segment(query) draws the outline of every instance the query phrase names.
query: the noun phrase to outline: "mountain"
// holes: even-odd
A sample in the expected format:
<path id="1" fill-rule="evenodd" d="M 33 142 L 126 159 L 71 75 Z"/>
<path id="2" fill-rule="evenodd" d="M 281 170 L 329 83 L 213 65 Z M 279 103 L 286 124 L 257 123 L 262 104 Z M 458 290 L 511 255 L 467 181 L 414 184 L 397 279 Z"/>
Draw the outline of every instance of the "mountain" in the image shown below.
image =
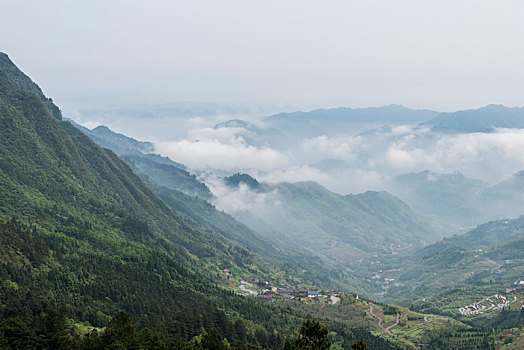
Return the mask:
<path id="1" fill-rule="evenodd" d="M 207 201 L 213 200 L 213 196 L 206 185 L 198 181 L 196 177 L 188 172 L 185 166 L 170 159 L 153 153 L 143 153 L 134 146 L 139 142 L 131 138 L 114 132 L 107 128 L 108 132 L 104 132 L 104 138 L 102 142 L 120 153 L 122 159 L 131 167 L 132 171 L 142 179 L 154 193 L 172 209 L 189 221 L 201 226 L 210 232 L 216 232 L 226 240 L 242 245 L 250 251 L 262 256 L 251 255 L 248 260 L 265 267 L 267 271 L 263 277 L 268 279 L 272 276 L 277 279 L 279 269 L 290 271 L 296 280 L 286 280 L 285 284 L 292 284 L 298 281 L 305 284 L 319 284 L 325 287 L 341 289 L 351 288 L 355 286 L 347 272 L 337 267 L 326 268 L 319 260 L 305 250 L 299 252 L 288 250 L 274 244 L 224 212 L 218 210 Z M 101 127 L 91 130 L 76 124 L 79 129 L 96 141 L 101 139 L 93 136 L 94 132 Z M 245 266 L 246 258 L 241 259 L 238 255 L 233 257 L 237 264 Z M 222 268 L 232 268 L 226 263 Z M 244 178 L 238 173 L 239 178 Z M 273 265 L 268 269 L 268 264 Z"/>
<path id="2" fill-rule="evenodd" d="M 459 173 L 449 174 L 443 174 L 427 171 L 396 176 L 391 182 L 388 189 L 415 210 L 430 216 L 448 232 L 460 232 L 487 221 L 508 218 L 516 218 L 524 213 L 524 172 L 520 172 L 495 185 L 491 186 L 482 181 L 468 178 Z"/>
<path id="3" fill-rule="evenodd" d="M 193 220 L 211 230 L 222 232 L 225 237 L 244 244 L 251 250 L 280 260 L 292 270 L 293 265 L 301 266 L 313 270 L 319 273 L 310 276 L 319 281 L 324 281 L 326 276 L 334 275 L 334 268 L 327 265 L 323 271 L 315 263 L 316 261 L 314 257 L 302 254 L 291 255 L 289 251 L 279 250 L 255 234 L 246 226 L 240 223 L 227 214 L 219 211 L 213 206 L 201 198 L 186 195 L 178 191 L 160 186 L 151 178 L 132 166 L 129 162 L 132 168 L 165 203 L 170 207 L 186 216 L 188 220 Z M 363 307 L 377 310 L 390 309 L 387 305 L 381 306 L 361 298 L 356 303 L 354 297 L 348 297 L 337 309 L 343 317 L 334 314 L 329 318 L 338 322 L 347 322 L 349 314 L 350 324 L 378 331 L 383 331 L 378 325 L 377 320 L 361 311 Z M 445 329 L 451 327 L 461 329 L 467 329 L 467 327 L 455 321 L 438 316 L 410 314 L 406 309 L 391 309 L 411 319 L 398 328 L 407 330 L 412 327 L 421 319 L 425 317 L 430 320 L 427 327 L 423 327 L 414 339 L 409 333 L 395 340 L 400 348 L 412 347 L 414 343 L 428 338 L 427 332 L 431 332 L 436 326 Z M 236 174 L 225 179 L 226 185 L 233 189 L 244 186 L 256 191 L 265 186 L 246 174 Z M 326 309 L 310 308 L 301 304 L 293 304 L 316 316 L 325 316 Z M 338 278 L 343 279 L 349 284 L 358 285 L 356 274 L 352 272 L 351 276 L 340 274 Z M 368 339 L 368 344 L 372 344 L 373 339 Z M 378 343 L 377 347 L 384 346 Z M 293 240 L 288 242 L 293 245 Z"/>
<path id="4" fill-rule="evenodd" d="M 431 127 L 432 130 L 438 132 L 455 133 L 492 132 L 499 128 L 519 129 L 524 128 L 524 108 L 511 108 L 500 105 L 489 105 L 481 108 L 454 112 L 452 113 L 440 113 L 434 118 L 420 125 Z"/>
<path id="5" fill-rule="evenodd" d="M 366 192 L 361 194 L 344 196 L 336 194 L 313 182 L 285 183 L 274 184 L 260 183 L 246 174 L 238 175 L 226 179 L 226 183 L 238 186 L 244 184 L 251 187 L 251 193 L 249 209 L 235 211 L 230 213 L 239 220 L 269 238 L 291 249 L 305 249 L 331 262 L 353 263 L 364 257 L 380 253 L 389 253 L 412 246 L 420 246 L 438 239 L 438 235 L 427 223 L 423 217 L 417 215 L 403 202 L 386 192 Z"/>
<path id="6" fill-rule="evenodd" d="M 246 185 L 248 187 L 253 190 L 256 190 L 260 188 L 260 184 L 257 180 L 250 176 L 251 175 L 240 173 L 238 173 L 231 176 L 224 178 L 224 183 L 229 186 L 233 188 L 238 187 L 242 184 Z"/>
<path id="7" fill-rule="evenodd" d="M 354 108 L 356 109 L 342 107 L 330 109 L 319 109 L 308 112 L 281 113 L 264 118 L 266 122 L 273 127 L 292 134 L 300 134 L 303 136 L 316 136 L 324 134 L 328 136 L 342 134 L 352 134 L 386 124 L 388 125 L 417 124 L 431 119 L 438 115 L 438 112 L 427 110 L 413 110 L 400 105 L 389 105 L 389 106 L 365 108 Z"/>
<path id="8" fill-rule="evenodd" d="M 465 249 L 490 249 L 497 245 L 510 241 L 524 237 L 524 216 L 518 217 L 520 218 L 509 220 L 507 219 L 503 220 L 491 221 L 478 226 L 464 234 L 452 236 L 425 248 L 425 250 L 430 251 L 437 249 L 441 250 L 444 247 L 456 246 Z"/>
<path id="9" fill-rule="evenodd" d="M 428 120 L 438 114 L 438 112 L 427 110 L 415 110 L 407 108 L 401 105 L 389 105 L 389 106 L 362 108 L 354 108 L 342 107 L 330 109 L 319 109 L 308 112 L 302 112 L 282 113 L 267 117 L 267 119 L 274 122 L 285 121 L 290 121 L 302 123 L 308 122 L 353 123 L 380 123 L 393 125 L 398 124 L 410 124 L 419 122 L 423 120 Z"/>
<path id="10" fill-rule="evenodd" d="M 508 217 L 513 218 L 524 214 L 524 171 L 521 171 L 498 183 L 487 188 L 483 191 L 480 203 L 484 204 L 487 210 L 495 211 L 500 216 L 497 218 Z"/>
<path id="11" fill-rule="evenodd" d="M 135 169 L 140 172 L 152 178 L 159 185 L 182 192 L 191 196 L 197 196 L 207 199 L 213 197 L 207 186 L 197 179 L 195 175 L 189 173 L 187 168 L 182 164 L 173 161 L 167 157 L 163 157 L 154 153 L 154 145 L 149 142 L 139 141 L 119 133 L 115 133 L 107 127 L 102 125 L 92 129 L 86 128 L 76 123 L 72 122 L 72 124 L 84 133 L 100 146 L 112 150 Z"/>
<path id="12" fill-rule="evenodd" d="M 452 231 L 466 228 L 484 221 L 485 217 L 482 209 L 478 206 L 480 194 L 488 185 L 482 181 L 467 178 L 460 173 L 448 174 L 440 174 L 428 171 L 406 174 L 395 177 L 388 188 L 393 193 L 410 205 L 410 207 L 420 212 L 433 217 L 445 227 Z"/>
<path id="13" fill-rule="evenodd" d="M 447 290 L 462 289 L 470 290 L 469 297 L 473 299 L 503 291 L 517 281 L 523 280 L 524 258 L 520 251 L 524 238 L 524 216 L 517 219 L 493 221 L 480 225 L 464 234 L 453 236 L 427 246 L 395 263 L 390 261 L 385 264 L 401 267 L 391 277 L 396 283 L 388 288 L 385 300 L 395 300 L 428 297 Z M 423 312 L 435 312 L 429 309 Z"/>
<path id="14" fill-rule="evenodd" d="M 300 111 L 289 113 L 282 113 L 260 118 L 256 124 L 240 119 L 234 119 L 215 125 L 215 129 L 229 128 L 237 137 L 241 137 L 246 143 L 259 147 L 268 147 L 283 150 L 293 146 L 307 138 L 317 137 L 323 135 L 327 136 L 354 135 L 367 130 L 381 127 L 385 124 L 391 126 L 407 124 L 417 124 L 434 118 L 439 112 L 424 110 L 414 110 L 398 105 L 389 105 L 391 106 L 352 109 L 343 107 L 330 109 L 319 109 L 307 112 Z"/>
<path id="15" fill-rule="evenodd" d="M 322 303 L 274 302 L 239 296 L 239 279 L 245 277 L 265 287 L 255 276 L 274 276 L 290 283 L 297 283 L 292 266 L 280 271 L 269 260 L 221 233 L 217 218 L 224 220 L 223 227 L 235 224 L 209 205 L 200 211 L 202 223 L 185 213 L 167 206 L 171 199 L 188 206 L 206 204 L 203 200 L 175 190 L 163 188 L 164 202 L 149 189 L 159 185 L 144 182 L 115 153 L 99 146 L 69 122 L 62 120 L 59 109 L 46 97 L 38 93 L 39 88 L 19 71 L 5 54 L 0 54 L 0 301 L 0 347 L 36 349 L 133 348 L 214 349 L 218 343 L 225 348 L 243 349 L 248 348 L 281 349 L 286 335 L 294 335 L 307 314 L 314 314 L 329 327 L 329 337 L 335 347 L 349 349 L 357 339 L 363 339 L 374 349 L 397 349 L 414 348 L 416 343 L 439 340 L 433 334 L 436 329 L 468 331 L 468 326 L 445 317 L 412 313 L 408 310 L 377 303 L 349 294 L 340 296 L 336 306 L 328 299 Z M 390 313 L 397 313 L 402 322 L 395 330 L 403 334 L 397 338 L 390 335 L 383 324 L 396 317 Z M 414 336 L 408 331 L 425 317 L 430 320 Z M 230 226 L 232 231 L 254 234 L 245 227 Z M 225 283 L 236 284 L 238 289 L 219 287 Z M 229 280 L 222 269 L 229 266 Z M 141 173 L 146 182 L 151 179 Z"/>
<path id="16" fill-rule="evenodd" d="M 102 147 L 110 149 L 118 155 L 133 154 L 152 153 L 154 150 L 154 145 L 149 142 L 138 141 L 119 133 L 115 133 L 105 126 L 101 125 L 91 129 L 82 126 L 76 123 L 72 120 L 66 119 L 76 127 L 86 134 L 98 144 Z"/>
<path id="17" fill-rule="evenodd" d="M 177 165 L 178 163 L 170 161 L 170 158 L 165 158 L 155 154 L 144 154 L 138 155 L 129 154 L 122 156 L 122 159 L 136 170 L 135 172 L 144 174 L 154 180 L 156 184 L 174 190 L 179 191 L 190 196 L 196 196 L 203 199 L 209 199 L 213 196 L 208 187 L 203 182 L 199 181 L 195 175 L 190 173 L 186 170 Z"/>
<path id="18" fill-rule="evenodd" d="M 257 255 L 216 232 L 208 230 L 169 208 L 111 151 L 100 147 L 71 124 L 62 120 L 58 109 L 31 80 L 18 70 L 5 54 L 0 55 L 0 288 L 0 341 L 3 345 L 13 328 L 27 333 L 35 330 L 43 335 L 29 348 L 36 348 L 42 342 L 41 348 L 60 348 L 49 344 L 61 344 L 70 332 L 89 332 L 92 327 L 104 327 L 118 311 L 124 309 L 143 327 L 147 325 L 173 336 L 177 334 L 185 340 L 217 328 L 230 342 L 250 342 L 268 348 L 281 348 L 284 334 L 294 334 L 305 314 L 285 306 L 270 307 L 252 298 L 244 298 L 216 285 L 226 279 L 220 268 L 231 266 L 234 278 L 258 274 L 257 269 L 266 269 L 269 276 L 272 266 L 257 264 Z M 359 333 L 382 349 L 390 349 L 395 347 L 363 330 L 361 334 L 343 324 L 332 321 L 329 326 L 343 339 L 355 340 Z M 125 321 L 125 316 L 117 316 L 113 325 Z M 105 337 L 115 336 L 108 327 Z M 60 317 L 66 318 L 68 323 L 60 323 Z M 98 336 L 94 331 L 87 338 Z M 67 324 L 70 329 L 61 331 Z"/>
<path id="19" fill-rule="evenodd" d="M 2 288 L 2 300 L 10 307 L 2 310 L 2 318 L 16 315 L 32 323 L 46 305 L 63 305 L 67 316 L 77 321 L 86 321 L 96 326 L 103 326 L 116 311 L 125 307 L 135 315 L 145 315 L 145 321 L 157 324 L 164 316 L 176 323 L 176 314 L 190 305 L 191 287 L 207 285 L 189 267 L 217 253 L 212 247 L 221 243 L 186 223 L 176 215 L 144 185 L 116 155 L 99 147 L 69 123 L 61 120 L 60 115 L 51 112 L 59 110 L 49 100 L 38 93 L 39 88 L 27 78 L 16 80 L 17 84 L 12 83 L 11 75 L 16 68 L 3 53 L 0 74 L 0 114 L 1 118 L 0 139 L 0 217 L 2 262 L 2 276 L 16 289 Z M 218 312 L 207 298 L 194 295 L 194 300 Z M 23 75 L 19 70 L 15 77 Z M 213 293 L 222 293 L 217 288 Z"/>

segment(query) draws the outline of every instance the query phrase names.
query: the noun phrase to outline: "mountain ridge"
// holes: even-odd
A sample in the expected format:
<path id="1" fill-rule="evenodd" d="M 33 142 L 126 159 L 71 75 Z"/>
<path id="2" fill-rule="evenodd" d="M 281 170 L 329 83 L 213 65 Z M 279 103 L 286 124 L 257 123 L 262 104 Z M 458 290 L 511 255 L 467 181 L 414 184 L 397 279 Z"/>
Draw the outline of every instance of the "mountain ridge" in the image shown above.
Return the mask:
<path id="1" fill-rule="evenodd" d="M 433 131 L 447 133 L 468 133 L 481 132 L 488 133 L 493 132 L 498 128 L 520 129 L 524 128 L 524 107 L 508 107 L 501 105 L 490 104 L 481 108 L 458 111 L 450 113 L 441 113 L 431 120 L 420 124 L 423 126 L 429 126 Z"/>

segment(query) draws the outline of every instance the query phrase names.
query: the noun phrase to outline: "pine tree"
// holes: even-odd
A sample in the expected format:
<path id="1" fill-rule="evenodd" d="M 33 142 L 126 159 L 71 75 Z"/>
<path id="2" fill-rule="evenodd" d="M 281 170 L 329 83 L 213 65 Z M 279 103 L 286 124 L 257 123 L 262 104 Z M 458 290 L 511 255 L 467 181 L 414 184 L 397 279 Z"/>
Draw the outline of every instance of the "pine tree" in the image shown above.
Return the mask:
<path id="1" fill-rule="evenodd" d="M 34 346 L 34 336 L 30 330 L 24 322 L 18 318 L 11 318 L 7 319 L 0 323 L 0 348 L 13 349 L 25 349 L 30 348 Z"/>
<path id="2" fill-rule="evenodd" d="M 307 320 L 303 323 L 299 334 L 292 340 L 286 339 L 284 347 L 284 350 L 329 350 L 331 343 L 328 337 L 328 328 L 315 319 L 308 316 Z"/>
<path id="3" fill-rule="evenodd" d="M 366 350 L 368 349 L 366 344 L 364 340 L 362 338 L 356 341 L 356 342 L 352 344 L 352 349 L 355 350 Z"/>
<path id="4" fill-rule="evenodd" d="M 130 316 L 124 311 L 120 311 L 109 323 L 102 337 L 102 343 L 105 348 L 120 349 L 138 349 L 138 345 L 139 341 L 137 328 Z"/>
<path id="5" fill-rule="evenodd" d="M 229 349 L 229 347 L 224 341 L 220 333 L 214 328 L 207 333 L 207 334 L 203 336 L 202 341 L 202 346 L 204 349 L 211 350 L 225 350 Z"/>
<path id="6" fill-rule="evenodd" d="M 55 309 L 51 309 L 44 318 L 42 327 L 40 328 L 39 337 L 38 341 L 44 349 L 65 349 L 69 347 L 69 341 L 67 332 L 66 328 L 65 319 L 63 313 L 58 313 Z"/>

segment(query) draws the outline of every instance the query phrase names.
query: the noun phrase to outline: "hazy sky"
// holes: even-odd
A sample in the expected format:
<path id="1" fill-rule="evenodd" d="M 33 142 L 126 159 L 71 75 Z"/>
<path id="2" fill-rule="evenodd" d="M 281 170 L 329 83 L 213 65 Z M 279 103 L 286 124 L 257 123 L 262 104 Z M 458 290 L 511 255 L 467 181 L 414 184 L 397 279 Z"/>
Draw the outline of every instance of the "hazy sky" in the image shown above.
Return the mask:
<path id="1" fill-rule="evenodd" d="M 446 0 L 365 0 L 359 1 L 255 0 L 160 1 L 0 0 L 0 47 L 60 105 L 66 109 L 88 104 L 131 102 L 202 101 L 232 103 L 264 102 L 279 105 L 291 105 L 306 109 L 321 106 L 365 106 L 398 103 L 413 107 L 453 110 L 497 103 L 513 106 L 524 105 L 524 46 L 521 41 L 524 30 L 524 1 Z"/>

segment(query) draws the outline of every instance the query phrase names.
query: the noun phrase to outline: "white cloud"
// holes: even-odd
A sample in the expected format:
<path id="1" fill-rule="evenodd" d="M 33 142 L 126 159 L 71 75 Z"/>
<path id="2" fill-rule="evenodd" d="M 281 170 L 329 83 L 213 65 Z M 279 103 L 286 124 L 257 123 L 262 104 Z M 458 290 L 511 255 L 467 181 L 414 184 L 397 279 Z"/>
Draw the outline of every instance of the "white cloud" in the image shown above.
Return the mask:
<path id="1" fill-rule="evenodd" d="M 220 210 L 230 213 L 234 213 L 246 210 L 253 212 L 258 212 L 267 210 L 267 208 L 273 208 L 281 204 L 277 198 L 279 192 L 275 190 L 264 193 L 259 193 L 253 190 L 246 185 L 242 183 L 237 187 L 232 187 L 225 185 L 221 178 L 209 174 L 204 180 L 216 198 L 213 204 Z"/>
<path id="2" fill-rule="evenodd" d="M 288 168 L 282 169 L 276 169 L 267 173 L 262 173 L 256 176 L 259 180 L 270 183 L 287 182 L 314 181 L 323 184 L 331 182 L 331 176 L 317 169 L 305 165 L 303 166 L 293 166 Z"/>
<path id="3" fill-rule="evenodd" d="M 172 142 L 161 142 L 156 144 L 159 152 L 194 169 L 207 169 L 211 168 L 235 171 L 250 169 L 252 174 L 260 180 L 268 182 L 280 182 L 315 181 L 339 193 L 357 192 L 366 190 L 387 188 L 387 182 L 394 176 L 407 173 L 428 170 L 438 173 L 448 173 L 461 172 L 466 176 L 494 183 L 524 168 L 524 130 L 508 129 L 500 129 L 493 133 L 449 134 L 433 134 L 429 129 L 404 125 L 355 136 L 340 136 L 334 137 L 320 136 L 303 140 L 293 147 L 283 150 L 251 145 L 242 137 L 250 134 L 245 129 L 236 127 L 232 128 L 197 128 L 187 132 L 188 138 Z M 333 168 L 323 168 L 315 164 L 328 160 L 334 163 Z"/>
<path id="4" fill-rule="evenodd" d="M 218 169 L 231 170 L 242 168 L 254 168 L 264 170 L 269 170 L 285 166 L 288 161 L 287 156 L 273 149 L 262 147 L 262 148 L 249 145 L 240 137 L 232 137 L 226 143 L 216 139 L 197 141 L 192 141 L 184 139 L 172 142 L 159 142 L 155 144 L 157 149 L 161 154 L 165 155 L 194 169 L 206 169 L 210 167 Z"/>
<path id="5" fill-rule="evenodd" d="M 246 131 L 242 128 L 214 128 L 208 127 L 206 128 L 202 128 L 190 130 L 187 133 L 187 138 L 194 141 L 215 141 L 223 143 L 234 143 L 237 138 L 237 135 Z"/>
<path id="6" fill-rule="evenodd" d="M 299 146 L 291 151 L 297 159 L 310 164 L 327 159 L 345 160 L 347 162 L 351 162 L 357 159 L 357 152 L 365 146 L 363 143 L 363 138 L 358 136 L 338 137 L 331 138 L 324 135 L 317 137 L 304 140 Z"/>

